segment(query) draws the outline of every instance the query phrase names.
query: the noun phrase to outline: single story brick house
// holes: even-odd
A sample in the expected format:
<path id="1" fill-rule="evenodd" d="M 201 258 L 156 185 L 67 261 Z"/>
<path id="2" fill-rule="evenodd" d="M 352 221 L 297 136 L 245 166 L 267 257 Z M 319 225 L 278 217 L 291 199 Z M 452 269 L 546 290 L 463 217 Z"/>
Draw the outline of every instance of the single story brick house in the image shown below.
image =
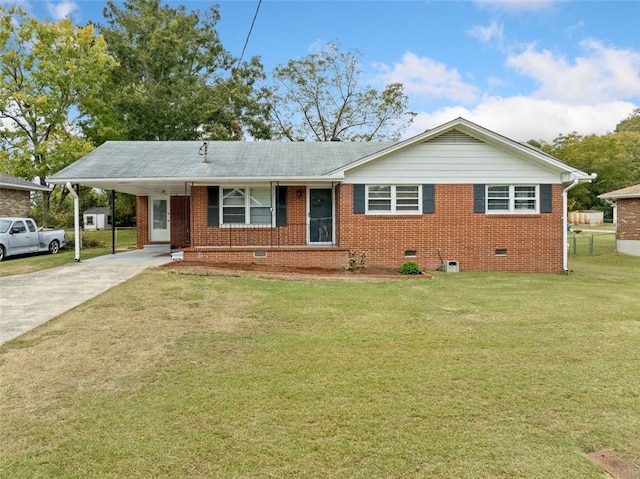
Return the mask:
<path id="1" fill-rule="evenodd" d="M 184 249 L 184 259 L 228 263 L 253 263 L 305 267 L 345 268 L 351 255 L 365 253 L 367 266 L 399 268 L 404 262 L 413 261 L 425 269 L 437 269 L 446 261 L 456 261 L 460 270 L 537 272 L 560 273 L 567 270 L 566 237 L 566 193 L 573 185 L 596 177 L 569 166 L 527 144 L 516 142 L 464 119 L 459 118 L 400 142 L 140 142 L 107 142 L 49 179 L 53 183 L 72 185 L 79 184 L 137 195 L 138 246 L 165 244 Z"/>
<path id="2" fill-rule="evenodd" d="M 613 191 L 600 195 L 599 198 L 615 202 L 616 234 L 616 251 L 620 253 L 637 256 L 640 256 L 640 184 Z"/>
<path id="3" fill-rule="evenodd" d="M 7 174 L 0 173 L 0 217 L 29 217 L 31 212 L 31 193 L 34 191 L 50 191 L 51 188 L 33 183 Z"/>

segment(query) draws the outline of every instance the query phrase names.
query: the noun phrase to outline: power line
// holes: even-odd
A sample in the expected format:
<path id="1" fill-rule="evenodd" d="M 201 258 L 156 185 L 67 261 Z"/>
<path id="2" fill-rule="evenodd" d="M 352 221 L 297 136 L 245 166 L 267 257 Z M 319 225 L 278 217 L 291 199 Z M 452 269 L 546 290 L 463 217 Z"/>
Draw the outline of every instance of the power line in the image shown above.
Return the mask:
<path id="1" fill-rule="evenodd" d="M 256 19 L 262 2 L 262 0 L 259 0 L 251 25 L 244 44 L 241 54 L 238 60 L 238 63 L 237 68 L 239 68 L 250 38 Z"/>

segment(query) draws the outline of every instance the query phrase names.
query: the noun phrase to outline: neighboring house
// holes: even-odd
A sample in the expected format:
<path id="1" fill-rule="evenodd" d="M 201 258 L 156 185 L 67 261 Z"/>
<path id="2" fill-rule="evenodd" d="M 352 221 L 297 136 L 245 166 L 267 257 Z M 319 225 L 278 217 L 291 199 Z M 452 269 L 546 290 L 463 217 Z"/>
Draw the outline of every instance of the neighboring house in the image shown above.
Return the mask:
<path id="1" fill-rule="evenodd" d="M 95 230 L 112 229 L 112 212 L 110 207 L 93 207 L 83 211 L 83 224 L 85 230 Z"/>
<path id="2" fill-rule="evenodd" d="M 637 256 L 640 256 L 640 184 L 599 195 L 599 198 L 615 202 L 614 207 L 615 211 L 616 231 L 616 252 Z"/>
<path id="3" fill-rule="evenodd" d="M 426 269 L 437 269 L 446 261 L 458 261 L 459 270 L 545 272 L 559 273 L 567 270 L 566 235 L 566 189 L 594 178 L 526 144 L 518 143 L 464 119 L 460 118 L 401 142 L 209 142 L 205 148 L 202 142 L 107 142 L 49 179 L 52 183 L 79 184 L 137 195 L 138 248 L 154 243 L 184 248 L 184 259 L 232 263 L 258 263 L 304 267 L 345 268 L 351 254 L 366 254 L 367 266 L 399 268 L 406 261 L 414 262 Z"/>
<path id="4" fill-rule="evenodd" d="M 50 191 L 50 188 L 40 185 L 9 175 L 0 173 L 0 217 L 29 217 L 31 212 L 31 192 L 36 191 Z"/>

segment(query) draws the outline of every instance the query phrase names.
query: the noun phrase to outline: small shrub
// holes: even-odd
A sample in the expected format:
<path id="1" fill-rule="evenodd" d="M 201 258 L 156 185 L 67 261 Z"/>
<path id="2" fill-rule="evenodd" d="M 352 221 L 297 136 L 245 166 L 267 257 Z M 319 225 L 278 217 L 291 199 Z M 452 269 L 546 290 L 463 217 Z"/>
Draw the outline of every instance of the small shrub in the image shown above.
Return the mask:
<path id="1" fill-rule="evenodd" d="M 422 273 L 421 269 L 416 263 L 412 262 L 407 262 L 402 265 L 401 269 L 401 273 L 407 275 L 417 275 Z"/>
<path id="2" fill-rule="evenodd" d="M 363 252 L 358 253 L 354 250 L 350 250 L 349 254 L 349 258 L 346 270 L 352 272 L 358 272 L 366 267 L 366 252 L 362 251 Z"/>
<path id="3" fill-rule="evenodd" d="M 106 247 L 106 243 L 102 240 L 94 236 L 85 234 L 82 237 L 82 249 L 97 248 L 102 248 Z"/>

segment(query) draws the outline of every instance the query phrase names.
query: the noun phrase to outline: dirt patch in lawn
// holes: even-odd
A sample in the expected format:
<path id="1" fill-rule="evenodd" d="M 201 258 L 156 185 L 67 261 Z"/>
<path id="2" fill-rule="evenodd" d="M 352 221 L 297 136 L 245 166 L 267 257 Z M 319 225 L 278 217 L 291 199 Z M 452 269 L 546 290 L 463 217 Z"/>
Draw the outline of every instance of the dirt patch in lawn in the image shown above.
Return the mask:
<path id="1" fill-rule="evenodd" d="M 616 479 L 640 479 L 640 467 L 628 459 L 611 450 L 604 450 L 591 453 L 588 456 L 592 461 L 599 465 L 609 474 Z"/>
<path id="2" fill-rule="evenodd" d="M 418 275 L 410 275 L 402 274 L 399 269 L 387 268 L 365 268 L 358 272 L 354 272 L 338 269 L 292 267 L 252 264 L 214 263 L 189 261 L 174 261 L 162 267 L 178 272 L 196 274 L 203 274 L 226 276 L 239 276 L 245 274 L 255 274 L 289 278 L 338 278 L 354 280 L 399 279 L 431 278 L 432 276 L 424 272 Z"/>

